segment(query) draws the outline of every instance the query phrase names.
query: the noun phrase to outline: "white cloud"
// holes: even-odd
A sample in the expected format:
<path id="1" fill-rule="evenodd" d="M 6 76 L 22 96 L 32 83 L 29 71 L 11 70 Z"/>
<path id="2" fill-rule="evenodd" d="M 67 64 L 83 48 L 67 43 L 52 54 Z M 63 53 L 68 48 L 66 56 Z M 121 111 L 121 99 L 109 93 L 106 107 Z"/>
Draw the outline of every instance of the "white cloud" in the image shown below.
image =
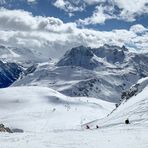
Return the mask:
<path id="1" fill-rule="evenodd" d="M 72 6 L 75 11 L 79 11 L 78 6 L 80 8 L 84 8 L 82 9 L 86 8 L 84 6 L 88 5 L 92 5 L 104 2 L 106 2 L 106 0 L 54 0 L 53 5 L 58 8 L 60 8 L 66 11 L 68 11 L 68 6 Z"/>
<path id="2" fill-rule="evenodd" d="M 27 0 L 27 2 L 32 3 L 36 2 L 36 0 Z"/>
<path id="3" fill-rule="evenodd" d="M 89 5 L 98 4 L 96 3 L 106 2 L 106 0 L 82 0 Z"/>
<path id="4" fill-rule="evenodd" d="M 77 24 L 73 23 L 69 23 L 65 24 L 60 19 L 52 17 L 46 17 L 38 16 L 34 17 L 31 13 L 25 11 L 19 10 L 12 10 L 0 9 L 0 29 L 5 30 L 10 30 L 8 29 L 15 31 L 41 31 L 58 32 L 65 32 L 72 31 L 73 27 Z"/>
<path id="5" fill-rule="evenodd" d="M 147 32 L 148 34 L 148 28 L 146 28 L 142 25 L 140 24 L 136 24 L 138 25 L 134 25 L 130 28 L 130 32 L 131 31 L 135 33 L 146 33 Z"/>
<path id="6" fill-rule="evenodd" d="M 28 0 L 24 0 L 25 2 L 28 1 L 26 2 L 30 5 L 34 5 L 38 3 L 38 0 Z"/>
<path id="7" fill-rule="evenodd" d="M 145 10 L 146 10 L 145 7 L 146 9 L 146 4 L 148 4 L 148 1 L 146 0 L 131 0 L 133 1 L 125 0 L 114 0 L 115 2 L 115 4 L 116 2 L 120 9 L 121 8 L 122 8 L 127 11 L 135 13 Z"/>
<path id="8" fill-rule="evenodd" d="M 66 4 L 68 4 L 63 0 L 58 0 L 54 2 L 53 5 L 57 7 L 57 8 L 64 9 L 66 8 Z"/>
<path id="9" fill-rule="evenodd" d="M 134 21 L 136 18 L 136 16 L 140 16 L 140 15 L 148 13 L 148 9 L 146 5 L 148 4 L 148 0 L 130 0 L 132 1 L 126 0 L 114 0 L 114 2 L 118 7 L 122 9 L 121 13 L 120 14 L 120 18 L 125 20 L 128 21 Z"/>
<path id="10" fill-rule="evenodd" d="M 0 27 L 3 29 L 7 29 L 11 28 L 13 30 L 28 30 L 35 29 L 36 27 L 36 21 L 33 19 L 32 14 L 25 11 L 13 10 L 14 11 L 4 9 L 0 9 Z"/>
<path id="11" fill-rule="evenodd" d="M 141 25 L 135 25 L 130 28 L 130 30 L 124 30 L 102 31 L 97 31 L 90 29 L 79 29 L 75 23 L 65 23 L 59 19 L 51 17 L 34 16 L 30 13 L 24 11 L 18 10 L 12 10 L 0 9 L 0 20 L 4 20 L 0 22 L 0 44 L 5 44 L 9 46 L 14 46 L 31 48 L 35 50 L 44 51 L 45 55 L 50 57 L 54 57 L 61 56 L 66 50 L 76 46 L 82 45 L 94 47 L 98 47 L 106 43 L 109 44 L 113 44 L 122 46 L 123 45 L 133 45 L 137 48 L 139 48 L 142 50 L 147 50 L 148 48 L 147 41 L 148 43 L 148 34 L 145 27 Z M 146 33 L 141 33 L 143 31 Z M 140 32 L 140 36 L 139 33 L 136 32 Z"/>
<path id="12" fill-rule="evenodd" d="M 73 16 L 74 14 L 74 12 L 81 11 L 83 11 L 85 7 L 85 6 L 82 2 L 81 5 L 78 4 L 80 4 L 80 0 L 74 0 L 76 1 L 70 0 L 72 1 L 66 0 L 56 0 L 53 4 L 54 6 L 67 12 L 68 12 L 69 16 Z"/>
<path id="13" fill-rule="evenodd" d="M 148 13 L 148 0 L 57 0 L 54 2 L 54 6 L 55 6 L 58 8 L 62 9 L 67 12 L 72 12 L 81 11 L 85 10 L 86 7 L 90 5 L 96 5 L 96 11 L 95 9 L 93 13 L 92 11 L 92 16 L 88 16 L 83 20 L 80 21 L 86 25 L 92 23 L 92 24 L 101 23 L 102 23 L 107 20 L 112 18 L 120 20 L 122 20 L 130 22 L 135 21 L 137 17 Z M 101 8 L 102 6 L 102 9 L 100 10 L 98 9 L 97 11 L 97 8 Z M 112 14 L 110 11 L 111 8 L 112 9 Z M 109 10 L 105 9 L 107 8 L 110 8 Z M 109 17 L 106 15 L 110 14 Z M 118 11 L 117 9 L 118 7 Z"/>
<path id="14" fill-rule="evenodd" d="M 81 25 L 97 24 L 101 24 L 103 23 L 108 19 L 109 19 L 113 18 L 113 14 L 112 11 L 113 11 L 112 7 L 108 6 L 104 6 L 100 5 L 101 6 L 96 6 L 96 8 L 91 17 L 85 18 L 84 20 L 80 19 L 77 21 L 79 25 L 83 24 Z M 105 13 L 105 11 L 109 11 L 109 13 Z"/>

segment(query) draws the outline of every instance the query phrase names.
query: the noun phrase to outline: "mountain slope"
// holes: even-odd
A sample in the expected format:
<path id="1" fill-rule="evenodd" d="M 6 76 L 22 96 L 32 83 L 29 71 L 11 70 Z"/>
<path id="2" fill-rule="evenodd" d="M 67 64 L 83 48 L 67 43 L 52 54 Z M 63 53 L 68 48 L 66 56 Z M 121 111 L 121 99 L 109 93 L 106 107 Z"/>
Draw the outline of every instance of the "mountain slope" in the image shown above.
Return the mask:
<path id="1" fill-rule="evenodd" d="M 64 66 L 56 67 L 53 64 L 47 63 L 43 64 L 39 64 L 34 72 L 24 76 L 13 84 L 13 86 L 46 86 L 50 88 L 52 88 L 66 95 L 73 96 L 87 96 L 94 97 L 112 102 L 119 102 L 120 97 L 121 93 L 127 89 L 134 83 L 138 80 L 139 76 L 135 75 L 137 74 L 131 71 L 134 71 L 130 69 L 126 69 L 126 71 L 122 70 L 116 70 L 116 74 L 114 71 L 101 71 L 99 72 L 93 71 L 79 67 Z"/>
<path id="2" fill-rule="evenodd" d="M 133 126 L 133 122 L 129 125 L 124 125 L 123 118 L 119 117 L 120 121 L 114 116 L 108 121 L 101 123 L 102 119 L 96 122 L 93 122 L 93 126 L 94 130 L 83 129 L 81 125 L 82 124 L 95 119 L 96 117 L 100 118 L 104 116 L 113 109 L 112 104 L 92 98 L 75 98 L 67 97 L 55 91 L 48 88 L 42 87 L 10 87 L 12 88 L 1 89 L 0 92 L 1 99 L 0 100 L 0 116 L 1 122 L 12 129 L 15 128 L 22 129 L 25 133 L 12 133 L 14 134 L 2 133 L 0 135 L 0 139 L 1 147 L 6 148 L 10 147 L 14 148 L 19 147 L 24 148 L 28 147 L 37 148 L 58 148 L 59 146 L 63 148 L 76 147 L 88 148 L 92 147 L 96 148 L 100 147 L 107 148 L 123 148 L 127 147 L 134 148 L 147 148 L 148 143 L 147 139 L 147 135 L 148 131 L 146 127 L 147 123 L 143 126 L 144 121 L 137 125 Z M 147 111 L 143 112 L 143 108 L 138 108 L 144 113 L 143 116 L 147 115 Z M 96 123 L 101 127 L 96 130 Z M 131 103 L 135 105 L 138 104 Z M 139 123 L 138 121 L 135 122 Z"/>
<path id="3" fill-rule="evenodd" d="M 148 77 L 139 80 L 137 84 L 132 86 L 130 90 L 126 92 L 126 95 L 124 95 L 124 99 L 118 107 L 107 117 L 103 119 L 94 121 L 90 123 L 90 126 L 94 127 L 97 124 L 101 126 L 102 128 L 109 127 L 114 127 L 112 126 L 119 127 L 124 127 L 125 123 L 124 123 L 127 118 L 129 119 L 130 123 L 129 127 L 130 126 L 135 126 L 143 127 L 148 126 L 148 93 L 147 95 L 148 89 Z"/>
<path id="4" fill-rule="evenodd" d="M 45 62 L 49 60 L 50 59 L 46 53 L 36 50 L 32 49 L 30 49 L 22 47 L 23 48 L 16 47 L 12 47 L 1 45 L 0 46 L 0 60 L 2 60 L 8 62 L 12 62 L 19 63 L 25 66 L 28 65 L 34 64 L 37 63 Z"/>
<path id="5" fill-rule="evenodd" d="M 19 65 L 15 63 L 7 63 L 0 61 L 0 88 L 6 87 L 10 86 L 13 82 L 17 80 L 23 71 L 23 70 L 20 65 Z"/>
<path id="6" fill-rule="evenodd" d="M 66 95 L 73 96 L 86 96 L 93 97 L 112 102 L 119 102 L 121 97 L 122 92 L 127 90 L 141 78 L 148 75 L 148 56 L 143 54 L 138 54 L 129 52 L 125 47 L 122 47 L 105 45 L 105 46 L 98 49 L 93 49 L 82 46 L 74 48 L 66 52 L 66 54 L 57 62 L 50 61 L 49 63 L 43 63 L 38 65 L 33 73 L 30 74 L 23 77 L 14 83 L 13 86 L 35 85 L 40 86 L 46 86 L 54 89 Z M 119 57 L 119 55 L 123 55 L 123 57 Z M 116 54 L 111 54 L 115 52 Z"/>
<path id="7" fill-rule="evenodd" d="M 91 50 L 91 48 L 82 46 L 78 46 L 80 47 L 73 48 L 65 53 L 65 54 L 62 58 L 62 59 L 58 61 L 57 66 L 77 66 L 88 69 L 92 70 L 97 67 L 102 68 L 104 66 L 105 68 L 105 62 L 104 62 L 94 54 Z"/>
<path id="8" fill-rule="evenodd" d="M 93 53 L 97 56 L 101 58 L 105 58 L 107 62 L 114 64 L 117 63 L 123 64 L 125 62 L 126 58 L 126 54 L 128 51 L 128 49 L 123 46 L 124 47 L 114 46 L 113 46 L 105 44 L 104 46 L 97 48 L 92 49 Z"/>
<path id="9" fill-rule="evenodd" d="M 114 106 L 114 104 L 92 98 L 72 98 L 61 94 L 49 88 L 45 87 L 38 87 L 32 86 L 30 87 L 11 87 L 3 89 L 0 89 L 0 97 L 1 95 L 0 104 L 0 118 L 2 123 L 10 127 L 11 129 L 16 128 L 22 129 L 26 132 L 45 132 L 53 130 L 58 130 L 73 129 L 78 128 L 83 120 L 88 121 L 95 118 L 98 114 L 101 118 L 112 110 Z"/>

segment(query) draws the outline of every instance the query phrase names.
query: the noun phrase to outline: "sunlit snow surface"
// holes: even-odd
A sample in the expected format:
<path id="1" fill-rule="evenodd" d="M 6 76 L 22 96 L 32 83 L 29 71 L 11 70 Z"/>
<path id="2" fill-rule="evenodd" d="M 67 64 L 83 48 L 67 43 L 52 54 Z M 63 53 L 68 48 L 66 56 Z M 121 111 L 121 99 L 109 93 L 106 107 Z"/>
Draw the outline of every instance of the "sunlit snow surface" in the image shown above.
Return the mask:
<path id="1" fill-rule="evenodd" d="M 11 128 L 16 128 L 23 129 L 25 133 L 15 133 L 11 134 L 5 133 L 0 133 L 0 148 L 24 148 L 28 147 L 33 148 L 60 148 L 99 148 L 97 147 L 105 148 L 148 148 L 148 142 L 147 138 L 148 134 L 147 125 L 148 109 L 147 105 L 148 101 L 147 95 L 148 87 L 145 87 L 143 91 L 126 102 L 123 102 L 119 108 L 115 111 L 108 118 L 100 119 L 104 117 L 114 108 L 114 104 L 98 100 L 100 99 L 74 97 L 74 98 L 65 96 L 53 90 L 46 87 L 38 87 L 32 86 L 28 87 L 12 87 L 0 90 L 0 118 L 2 123 Z M 87 130 L 80 124 L 84 124 L 91 121 L 95 121 L 90 123 L 91 129 Z M 125 125 L 124 121 L 127 117 L 131 118 L 131 125 Z M 101 127 L 98 129 L 94 129 L 97 124 Z M 145 123 L 142 121 L 146 119 Z M 142 113 L 138 113 L 139 110 Z M 141 115 L 145 115 L 142 118 Z"/>
<path id="2" fill-rule="evenodd" d="M 63 130 L 63 131 L 40 133 L 42 132 L 28 132 L 21 134 L 0 134 L 0 148 L 27 148 L 25 147 L 34 148 L 99 148 L 97 147 L 106 148 L 146 148 L 148 147 L 148 143 L 147 136 L 148 130 L 141 129 L 137 129 L 131 130 L 129 126 L 129 128 L 125 127 L 125 129 L 119 130 L 112 129 L 102 130 L 98 130 L 90 131 L 92 130 L 82 131 L 73 131 L 71 130 L 67 131 Z"/>

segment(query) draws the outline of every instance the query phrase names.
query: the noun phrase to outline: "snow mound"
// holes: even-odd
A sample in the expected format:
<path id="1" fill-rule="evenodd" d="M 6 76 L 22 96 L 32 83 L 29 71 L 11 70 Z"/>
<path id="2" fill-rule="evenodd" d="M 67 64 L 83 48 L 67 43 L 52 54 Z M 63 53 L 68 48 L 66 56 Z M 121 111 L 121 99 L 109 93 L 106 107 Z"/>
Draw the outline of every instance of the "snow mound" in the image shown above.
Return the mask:
<path id="1" fill-rule="evenodd" d="M 45 132 L 54 130 L 75 129 L 79 128 L 82 123 L 96 118 L 96 116 L 103 117 L 107 114 L 113 109 L 114 105 L 110 103 L 92 98 L 74 98 L 63 95 L 49 88 L 45 87 L 37 87 L 11 87 L 0 90 L 0 117 L 1 121 L 4 125 L 8 126 L 12 129 L 21 129 L 25 132 L 29 131 L 30 132 Z"/>

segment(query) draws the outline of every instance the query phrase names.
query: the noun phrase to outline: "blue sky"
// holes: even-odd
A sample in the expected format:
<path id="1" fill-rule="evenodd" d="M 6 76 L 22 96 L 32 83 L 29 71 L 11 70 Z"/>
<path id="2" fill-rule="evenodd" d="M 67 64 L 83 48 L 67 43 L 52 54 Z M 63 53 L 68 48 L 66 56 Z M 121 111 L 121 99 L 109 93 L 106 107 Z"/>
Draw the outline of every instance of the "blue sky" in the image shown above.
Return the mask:
<path id="1" fill-rule="evenodd" d="M 113 18 L 109 19 L 107 19 L 102 22 L 91 23 L 84 27 L 93 28 L 97 30 L 104 30 L 108 31 L 114 29 L 128 29 L 133 25 L 137 24 L 141 24 L 145 27 L 147 27 L 148 25 L 148 17 L 147 13 L 148 10 L 144 10 L 144 7 L 148 9 L 148 1 L 138 0 L 141 1 L 142 5 L 141 7 L 137 8 L 133 11 L 129 12 L 129 8 L 125 7 L 127 6 L 121 6 L 126 4 L 122 3 L 123 0 L 121 0 L 121 4 L 119 2 L 119 4 L 111 0 L 108 3 L 108 0 L 79 0 L 27 0 L 6 0 L 2 0 L 1 5 L 1 7 L 4 7 L 10 9 L 22 9 L 33 13 L 33 15 L 38 15 L 54 17 L 59 18 L 64 22 L 76 22 L 80 19 L 84 20 L 85 19 L 92 16 L 97 6 L 98 7 L 113 7 L 110 9 L 115 9 L 112 11 L 116 11 L 111 14 L 116 16 Z M 130 17 L 135 18 L 131 21 L 128 16 L 127 18 L 118 17 L 118 19 L 116 15 L 125 9 L 126 12 L 127 10 L 127 14 L 125 12 L 125 16 L 130 14 Z M 132 7 L 134 7 L 139 4 L 137 0 L 133 0 L 133 3 L 135 3 L 135 5 L 131 5 L 131 9 L 135 9 Z M 127 5 L 130 5 L 127 0 L 124 1 L 127 1 Z M 105 12 L 106 10 L 104 12 L 106 14 L 111 12 Z M 75 3 L 77 2 L 78 4 Z"/>
<path id="2" fill-rule="evenodd" d="M 122 46 L 124 45 L 130 48 L 134 47 L 133 48 L 144 51 L 148 49 L 148 0 L 0 0 L 0 44 L 6 44 L 12 46 L 20 46 L 37 49 L 52 49 L 54 53 L 54 50 L 60 49 L 64 51 L 75 46 L 83 45 L 85 46 L 98 47 L 104 44 L 112 44 Z"/>

